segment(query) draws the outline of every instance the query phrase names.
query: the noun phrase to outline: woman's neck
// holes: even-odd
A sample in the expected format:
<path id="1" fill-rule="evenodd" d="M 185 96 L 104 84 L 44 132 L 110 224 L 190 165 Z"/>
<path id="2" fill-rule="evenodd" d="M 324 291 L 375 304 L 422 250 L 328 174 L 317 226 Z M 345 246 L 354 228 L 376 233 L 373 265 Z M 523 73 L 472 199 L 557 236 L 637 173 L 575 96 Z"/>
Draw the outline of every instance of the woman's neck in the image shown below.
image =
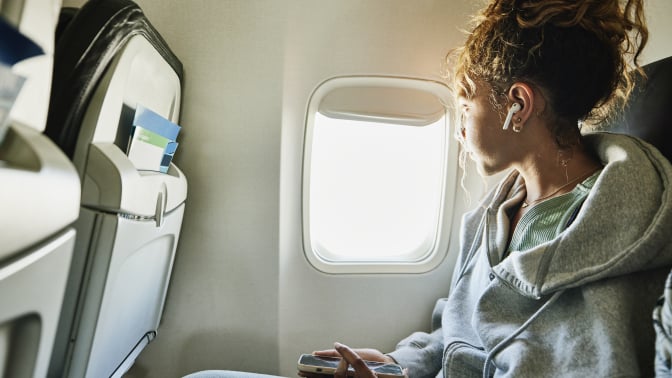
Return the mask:
<path id="1" fill-rule="evenodd" d="M 601 167 L 600 163 L 580 146 L 576 146 L 569 150 L 559 150 L 547 152 L 541 151 L 528 164 L 519 166 L 518 170 L 525 180 L 527 193 L 525 204 L 535 203 L 569 192 L 578 184 L 590 176 Z"/>

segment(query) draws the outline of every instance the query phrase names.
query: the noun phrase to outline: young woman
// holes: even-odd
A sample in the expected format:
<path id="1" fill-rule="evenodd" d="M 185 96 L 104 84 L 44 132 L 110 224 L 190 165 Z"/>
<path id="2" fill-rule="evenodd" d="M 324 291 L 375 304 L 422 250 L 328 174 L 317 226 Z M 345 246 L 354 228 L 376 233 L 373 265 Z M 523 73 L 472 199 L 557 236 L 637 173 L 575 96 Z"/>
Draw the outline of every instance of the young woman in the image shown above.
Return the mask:
<path id="1" fill-rule="evenodd" d="M 395 351 L 386 355 L 372 350 L 352 350 L 344 346 L 317 354 L 340 354 L 357 369 L 359 376 L 373 376 L 357 358 L 396 362 L 407 368 L 409 377 L 452 377 L 491 376 L 532 377 L 571 376 L 582 377 L 653 376 L 655 339 L 650 315 L 672 261 L 672 205 L 669 193 L 672 167 L 655 148 L 633 137 L 606 133 L 582 134 L 581 124 L 605 125 L 609 115 L 627 99 L 633 80 L 628 62 L 636 62 L 647 37 L 641 0 L 576 1 L 493 0 L 476 18 L 477 23 L 457 57 L 454 79 L 462 121 L 459 136 L 465 150 L 484 176 L 508 170 L 510 174 L 472 211 L 463 218 L 460 254 L 449 297 L 436 303 L 433 333 L 416 333 L 401 342 Z"/>

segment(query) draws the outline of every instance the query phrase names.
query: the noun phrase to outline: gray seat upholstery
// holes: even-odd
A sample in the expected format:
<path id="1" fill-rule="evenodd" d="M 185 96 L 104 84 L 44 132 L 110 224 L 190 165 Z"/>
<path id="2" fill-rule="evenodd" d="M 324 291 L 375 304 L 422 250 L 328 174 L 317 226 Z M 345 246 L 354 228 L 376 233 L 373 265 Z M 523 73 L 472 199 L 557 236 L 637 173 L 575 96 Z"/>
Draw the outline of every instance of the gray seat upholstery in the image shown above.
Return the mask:
<path id="1" fill-rule="evenodd" d="M 616 132 L 637 136 L 657 147 L 668 160 L 672 160 L 672 127 L 670 119 L 672 115 L 672 57 L 668 57 L 648 64 L 643 67 L 647 75 L 647 80 L 638 82 L 626 110 L 616 121 L 609 130 Z"/>
<path id="2" fill-rule="evenodd" d="M 641 138 L 657 147 L 668 160 L 672 160 L 672 124 L 670 120 L 672 112 L 672 56 L 643 66 L 648 79 L 639 82 L 625 110 L 612 126 L 611 131 L 634 135 Z M 668 277 L 665 287 L 661 289 L 661 296 L 653 311 L 653 327 L 656 332 L 656 356 L 655 365 L 657 377 L 667 377 L 672 376 L 672 272 Z"/>

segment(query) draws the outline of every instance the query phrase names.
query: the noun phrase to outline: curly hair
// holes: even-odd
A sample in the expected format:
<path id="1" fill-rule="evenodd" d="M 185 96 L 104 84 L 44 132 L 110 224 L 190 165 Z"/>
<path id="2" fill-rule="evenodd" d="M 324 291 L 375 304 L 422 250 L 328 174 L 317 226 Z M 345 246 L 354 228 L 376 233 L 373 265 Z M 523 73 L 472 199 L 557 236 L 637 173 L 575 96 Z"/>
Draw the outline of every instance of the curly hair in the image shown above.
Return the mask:
<path id="1" fill-rule="evenodd" d="M 539 88 L 550 107 L 552 130 L 559 145 L 578 136 L 580 122 L 595 124 L 605 120 L 627 101 L 637 74 L 644 74 L 637 61 L 648 38 L 648 31 L 645 24 L 642 0 L 493 0 L 474 18 L 475 26 L 468 36 L 465 45 L 456 51 L 452 78 L 457 89 L 468 97 L 474 95 L 476 81 L 487 82 L 492 88 L 493 105 L 502 107 L 508 88 L 515 82 L 525 82 Z"/>

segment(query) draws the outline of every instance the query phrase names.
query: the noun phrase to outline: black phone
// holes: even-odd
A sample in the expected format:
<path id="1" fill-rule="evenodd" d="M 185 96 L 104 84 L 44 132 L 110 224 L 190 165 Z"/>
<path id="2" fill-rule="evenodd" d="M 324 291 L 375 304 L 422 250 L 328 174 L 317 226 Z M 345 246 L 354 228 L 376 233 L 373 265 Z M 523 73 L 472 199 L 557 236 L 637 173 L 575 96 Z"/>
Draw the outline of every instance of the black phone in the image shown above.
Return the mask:
<path id="1" fill-rule="evenodd" d="M 298 369 L 303 372 L 330 375 L 334 374 L 341 360 L 341 357 L 318 356 L 310 354 L 302 354 L 299 359 L 298 364 Z M 403 370 L 400 365 L 388 363 L 371 361 L 364 361 L 367 365 L 378 377 L 385 378 L 397 378 L 404 377 Z M 349 375 L 354 375 L 354 369 L 349 366 Z"/>

